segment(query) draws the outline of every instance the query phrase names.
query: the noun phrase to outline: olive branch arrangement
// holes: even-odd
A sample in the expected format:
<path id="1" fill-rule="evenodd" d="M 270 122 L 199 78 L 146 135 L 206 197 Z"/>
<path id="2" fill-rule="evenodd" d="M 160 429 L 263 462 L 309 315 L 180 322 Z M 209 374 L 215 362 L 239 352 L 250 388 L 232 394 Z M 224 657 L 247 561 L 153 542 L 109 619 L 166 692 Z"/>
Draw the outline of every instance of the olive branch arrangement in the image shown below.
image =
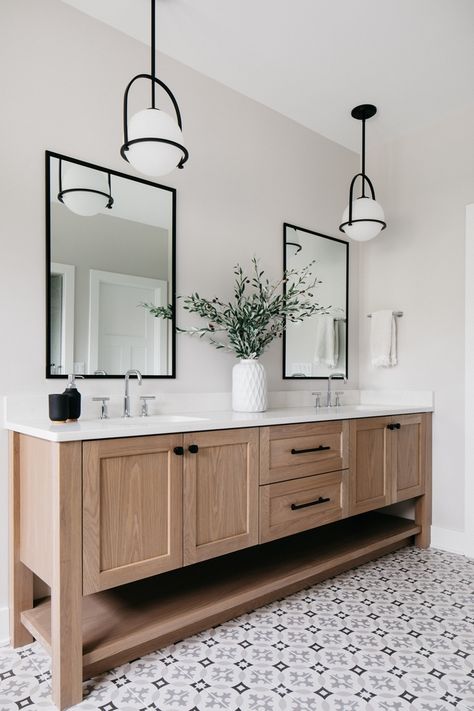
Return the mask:
<path id="1" fill-rule="evenodd" d="M 216 297 L 209 299 L 200 296 L 197 292 L 183 298 L 184 309 L 199 316 L 208 323 L 203 326 L 184 329 L 177 327 L 177 331 L 204 338 L 218 349 L 223 349 L 241 359 L 258 359 L 273 340 L 282 336 L 286 322 L 300 322 L 318 313 L 326 312 L 328 307 L 319 306 L 314 300 L 313 290 L 321 282 L 312 275 L 313 262 L 299 270 L 294 269 L 286 270 L 279 281 L 271 283 L 260 268 L 258 259 L 253 257 L 251 274 L 247 275 L 239 264 L 234 267 L 234 296 L 227 303 Z M 160 307 L 147 303 L 140 304 L 156 317 L 171 319 L 174 313 L 171 305 Z"/>

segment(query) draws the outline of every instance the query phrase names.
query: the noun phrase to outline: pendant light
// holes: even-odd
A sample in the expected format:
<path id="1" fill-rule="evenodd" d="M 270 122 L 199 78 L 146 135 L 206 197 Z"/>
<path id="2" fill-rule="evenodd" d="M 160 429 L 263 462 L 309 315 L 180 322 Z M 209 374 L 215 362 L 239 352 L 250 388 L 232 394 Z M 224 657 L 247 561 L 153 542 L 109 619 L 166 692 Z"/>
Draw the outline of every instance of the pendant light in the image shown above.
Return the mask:
<path id="1" fill-rule="evenodd" d="M 342 224 L 338 228 L 354 241 L 367 241 L 377 236 L 386 226 L 383 208 L 376 200 L 373 185 L 365 172 L 365 121 L 376 114 L 377 110 L 375 106 L 370 104 L 363 104 L 354 108 L 351 113 L 352 117 L 362 122 L 362 170 L 354 176 L 350 184 L 349 203 L 342 216 Z M 353 195 L 355 183 L 360 176 L 361 180 L 361 196 L 354 200 Z M 366 195 L 366 183 L 370 191 L 370 196 Z"/>
<path id="2" fill-rule="evenodd" d="M 183 143 L 181 115 L 178 104 L 172 92 L 161 80 L 156 77 L 156 13 L 155 0 L 151 0 L 151 74 L 138 74 L 130 81 L 125 90 L 123 107 L 124 141 L 120 151 L 123 158 L 127 161 L 142 174 L 155 177 L 165 175 L 177 167 L 182 168 L 189 155 Z M 128 122 L 128 99 L 130 89 L 137 79 L 145 79 L 151 82 L 151 107 L 137 112 Z M 176 118 L 156 107 L 156 84 L 166 92 L 175 110 Z"/>
<path id="3" fill-rule="evenodd" d="M 93 216 L 105 209 L 111 209 L 114 202 L 111 191 L 111 174 L 104 171 L 100 171 L 75 163 L 69 163 L 63 174 L 63 161 L 59 158 L 59 192 L 57 196 L 58 200 L 75 213 L 82 216 Z"/>

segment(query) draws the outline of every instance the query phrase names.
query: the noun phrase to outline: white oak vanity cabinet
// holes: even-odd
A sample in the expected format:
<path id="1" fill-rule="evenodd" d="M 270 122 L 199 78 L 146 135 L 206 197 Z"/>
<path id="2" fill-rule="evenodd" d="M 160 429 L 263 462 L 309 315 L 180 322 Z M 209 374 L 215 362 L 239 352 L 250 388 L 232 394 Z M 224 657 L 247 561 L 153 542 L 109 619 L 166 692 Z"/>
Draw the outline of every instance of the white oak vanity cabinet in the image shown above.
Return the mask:
<path id="1" fill-rule="evenodd" d="M 89 441 L 83 443 L 83 594 L 90 594 L 241 549 L 258 543 L 258 429 L 238 429 L 218 431 Z"/>
<path id="2" fill-rule="evenodd" d="M 67 442 L 56 442 L 16 432 L 10 432 L 11 588 L 11 636 L 14 647 L 38 639 L 52 656 L 53 699 L 61 710 L 82 700 L 82 679 L 146 653 L 414 541 L 425 548 L 430 541 L 431 413 L 396 416 Z M 411 521 L 375 511 L 405 498 L 415 500 L 415 519 Z M 50 595 L 34 601 L 34 576 L 50 587 Z"/>

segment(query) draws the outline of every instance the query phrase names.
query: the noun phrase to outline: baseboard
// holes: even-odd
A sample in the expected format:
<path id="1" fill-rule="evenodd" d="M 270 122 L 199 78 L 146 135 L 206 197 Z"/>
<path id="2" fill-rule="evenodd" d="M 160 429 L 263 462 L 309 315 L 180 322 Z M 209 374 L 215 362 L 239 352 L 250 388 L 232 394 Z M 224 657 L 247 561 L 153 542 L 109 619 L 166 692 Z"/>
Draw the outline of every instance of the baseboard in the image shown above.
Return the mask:
<path id="1" fill-rule="evenodd" d="M 2 607 L 0 610 L 0 646 L 8 645 L 10 641 L 9 630 L 9 607 Z"/>
<path id="2" fill-rule="evenodd" d="M 472 543 L 468 539 L 467 533 L 463 531 L 459 531 L 432 526 L 431 531 L 431 547 L 440 549 L 446 551 L 473 557 Z"/>

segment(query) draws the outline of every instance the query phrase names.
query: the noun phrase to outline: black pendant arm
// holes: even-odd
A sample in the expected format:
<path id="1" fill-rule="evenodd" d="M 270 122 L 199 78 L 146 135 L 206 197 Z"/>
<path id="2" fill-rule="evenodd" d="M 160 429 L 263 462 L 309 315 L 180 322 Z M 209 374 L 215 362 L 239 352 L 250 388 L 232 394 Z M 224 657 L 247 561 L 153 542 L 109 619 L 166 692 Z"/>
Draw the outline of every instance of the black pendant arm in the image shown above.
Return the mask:
<path id="1" fill-rule="evenodd" d="M 111 175 L 109 171 L 108 175 L 108 193 L 103 192 L 103 191 L 91 188 L 82 188 L 80 187 L 63 190 L 62 177 L 62 159 L 59 157 L 59 173 L 58 180 L 59 184 L 58 201 L 64 204 L 64 195 L 75 193 L 82 192 L 100 195 L 106 197 L 108 201 L 105 207 L 111 209 L 114 202 L 111 189 Z"/>
<path id="2" fill-rule="evenodd" d="M 58 199 L 60 199 L 59 196 L 62 195 L 62 160 L 63 159 L 59 158 L 59 188 Z"/>
<path id="3" fill-rule="evenodd" d="M 126 153 L 132 144 L 148 141 L 158 142 L 172 145 L 178 148 L 182 151 L 183 155 L 177 167 L 181 169 L 189 157 L 189 153 L 185 146 L 172 140 L 152 137 L 133 139 L 129 141 L 128 128 L 128 99 L 130 90 L 135 81 L 142 79 L 146 79 L 159 86 L 165 91 L 172 103 L 175 111 L 178 126 L 182 131 L 182 125 L 181 116 L 178 104 L 173 94 L 166 84 L 157 78 L 149 74 L 138 74 L 128 84 L 124 93 L 123 114 L 124 143 L 120 151 L 123 158 L 128 161 Z"/>
<path id="4" fill-rule="evenodd" d="M 69 188 L 58 193 L 58 200 L 64 204 L 64 196 L 73 193 L 83 193 L 100 195 L 108 199 L 108 204 L 104 207 L 111 208 L 113 204 L 113 199 L 110 194 L 96 189 L 88 188 Z"/>
<path id="5" fill-rule="evenodd" d="M 128 99 L 130 90 L 135 81 L 142 79 L 149 79 L 153 84 L 157 84 L 166 92 L 172 103 L 176 114 L 176 118 L 179 127 L 182 131 L 182 125 L 181 116 L 178 104 L 171 90 L 160 80 L 156 77 L 154 77 L 150 74 L 139 74 L 132 78 L 128 84 L 124 93 L 123 112 L 124 140 L 124 144 L 128 144 Z"/>
<path id="6" fill-rule="evenodd" d="M 108 176 L 109 200 L 108 203 L 105 208 L 111 209 L 114 202 L 112 195 L 111 184 L 111 174 L 109 171 Z"/>
<path id="7" fill-rule="evenodd" d="M 375 193 L 373 185 L 369 178 L 362 172 L 355 175 L 352 180 L 350 185 L 349 200 L 349 209 L 348 224 L 352 224 L 352 212 L 353 198 L 354 186 L 357 178 L 361 177 L 363 186 L 365 185 L 365 182 L 367 182 L 371 192 L 372 199 L 375 200 Z M 363 189 L 362 197 L 365 197 L 365 193 Z"/>
<path id="8" fill-rule="evenodd" d="M 299 244 L 295 242 L 288 241 L 284 244 L 286 244 L 286 246 L 292 246 L 296 248 L 296 254 L 297 254 L 302 250 L 302 246 Z"/>
<path id="9" fill-rule="evenodd" d="M 362 119 L 362 153 L 361 172 L 363 177 L 362 186 L 362 193 L 361 197 L 365 197 L 365 182 L 364 178 L 366 177 L 365 172 L 365 129 L 366 119 Z"/>

